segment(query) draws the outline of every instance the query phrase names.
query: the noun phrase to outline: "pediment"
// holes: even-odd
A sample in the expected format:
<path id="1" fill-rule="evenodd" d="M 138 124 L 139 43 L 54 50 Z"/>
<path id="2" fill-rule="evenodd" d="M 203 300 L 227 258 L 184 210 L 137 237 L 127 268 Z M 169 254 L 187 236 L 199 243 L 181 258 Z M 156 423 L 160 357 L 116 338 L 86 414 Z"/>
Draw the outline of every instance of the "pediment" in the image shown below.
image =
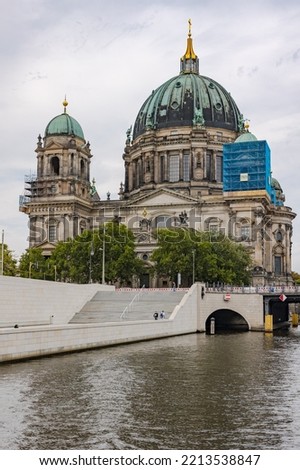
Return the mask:
<path id="1" fill-rule="evenodd" d="M 147 207 L 154 206 L 159 206 L 180 205 L 185 204 L 183 205 L 192 204 L 198 203 L 198 200 L 187 195 L 183 194 L 171 190 L 161 189 L 146 194 L 132 201 L 126 205 L 130 207 L 139 206 Z"/>
<path id="2" fill-rule="evenodd" d="M 44 146 L 44 149 L 50 150 L 53 149 L 62 149 L 65 147 L 60 143 L 56 142 L 52 140 L 50 142 L 46 142 L 48 143 Z"/>
<path id="3" fill-rule="evenodd" d="M 56 245 L 55 244 L 48 241 L 45 241 L 39 244 L 35 245 L 35 248 L 38 248 L 42 250 L 43 256 L 50 256 L 53 251 L 54 250 Z"/>

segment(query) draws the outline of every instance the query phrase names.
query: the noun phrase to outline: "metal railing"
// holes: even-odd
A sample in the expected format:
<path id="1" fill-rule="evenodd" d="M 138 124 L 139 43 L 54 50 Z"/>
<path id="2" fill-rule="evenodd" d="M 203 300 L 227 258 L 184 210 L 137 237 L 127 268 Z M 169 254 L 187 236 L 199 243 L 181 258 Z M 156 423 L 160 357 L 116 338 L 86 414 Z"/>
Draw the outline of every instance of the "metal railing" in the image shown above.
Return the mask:
<path id="1" fill-rule="evenodd" d="M 273 293 L 300 293 L 300 286 L 291 286 L 287 285 L 273 286 L 272 285 L 266 286 L 233 286 L 225 285 L 223 286 L 206 286 L 205 290 L 207 294 L 208 293 L 240 293 L 251 294 L 251 293 L 255 294 L 260 293 L 258 294 Z"/>
<path id="2" fill-rule="evenodd" d="M 125 318 L 127 313 L 129 313 L 134 303 L 138 301 L 140 298 L 144 290 L 145 286 L 142 286 L 142 287 L 139 291 L 133 298 L 130 303 L 126 306 L 120 316 L 120 319 L 124 319 Z"/>

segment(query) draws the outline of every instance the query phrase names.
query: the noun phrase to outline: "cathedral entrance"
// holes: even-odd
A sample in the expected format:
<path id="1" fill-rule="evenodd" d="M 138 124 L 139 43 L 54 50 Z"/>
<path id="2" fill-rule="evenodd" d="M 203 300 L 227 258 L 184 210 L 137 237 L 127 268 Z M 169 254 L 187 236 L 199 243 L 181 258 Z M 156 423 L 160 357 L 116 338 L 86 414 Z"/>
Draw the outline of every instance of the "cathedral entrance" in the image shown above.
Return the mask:
<path id="1" fill-rule="evenodd" d="M 140 287 L 150 288 L 149 287 L 150 281 L 150 277 L 149 273 L 143 273 L 140 277 Z"/>

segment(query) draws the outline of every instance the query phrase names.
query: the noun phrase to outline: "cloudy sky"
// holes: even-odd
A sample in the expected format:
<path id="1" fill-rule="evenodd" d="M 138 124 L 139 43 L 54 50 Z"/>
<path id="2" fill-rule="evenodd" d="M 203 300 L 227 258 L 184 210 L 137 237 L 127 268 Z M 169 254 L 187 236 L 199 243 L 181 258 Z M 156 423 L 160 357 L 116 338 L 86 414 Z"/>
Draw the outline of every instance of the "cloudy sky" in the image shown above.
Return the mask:
<path id="1" fill-rule="evenodd" d="M 98 192 L 104 199 L 108 190 L 115 198 L 120 184 L 124 177 L 122 156 L 127 130 L 134 121 L 140 107 L 152 90 L 179 73 L 179 58 L 185 53 L 188 17 L 192 19 L 192 30 L 195 50 L 199 58 L 200 73 L 216 80 L 230 92 L 244 116 L 250 120 L 250 129 L 259 139 L 267 141 L 271 149 L 273 176 L 280 181 L 286 196 L 286 204 L 299 214 L 294 223 L 293 269 L 300 273 L 300 15 L 300 0 L 253 0 L 248 2 L 233 0 L 159 0 L 155 1 L 131 0 L 9 0 L 1 4 L 0 27 L 0 135 L 1 139 L 0 208 L 0 231 L 4 230 L 6 242 L 18 257 L 28 246 L 27 217 L 18 211 L 18 199 L 24 190 L 24 175 L 36 172 L 36 155 L 34 151 L 38 134 L 43 135 L 46 126 L 53 117 L 63 112 L 62 102 L 66 93 L 69 114 L 79 121 L 93 153 L 91 177 L 95 177 Z"/>

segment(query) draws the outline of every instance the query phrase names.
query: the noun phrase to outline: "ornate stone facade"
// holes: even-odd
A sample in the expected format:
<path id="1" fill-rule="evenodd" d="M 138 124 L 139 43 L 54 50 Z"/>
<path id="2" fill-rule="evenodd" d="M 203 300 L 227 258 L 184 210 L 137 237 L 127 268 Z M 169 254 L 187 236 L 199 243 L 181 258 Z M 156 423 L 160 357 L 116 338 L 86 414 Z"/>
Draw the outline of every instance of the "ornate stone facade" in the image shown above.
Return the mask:
<path id="1" fill-rule="evenodd" d="M 223 192 L 223 145 L 235 142 L 238 137 L 243 136 L 239 141 L 256 140 L 249 132 L 239 109 L 227 91 L 215 81 L 199 74 L 198 59 L 193 49 L 190 29 L 186 52 L 180 62 L 180 73 L 153 92 L 140 109 L 133 128 L 127 130 L 123 157 L 125 169 L 125 178 L 120 188 L 118 200 L 100 200 L 94 182 L 90 182 L 90 162 L 92 157 L 89 144 L 85 140 L 80 124 L 66 113 L 67 102 L 64 102 L 64 113 L 51 120 L 46 129 L 44 139 L 39 136 L 37 147 L 37 174 L 27 179 L 27 191 L 21 199 L 20 209 L 30 217 L 30 246 L 42 246 L 45 255 L 50 255 L 56 242 L 75 236 L 85 229 L 91 229 L 106 221 L 117 220 L 125 224 L 135 232 L 137 244 L 137 253 L 145 262 L 145 272 L 139 284 L 153 287 L 170 285 L 170 280 L 152 278 L 149 273 L 151 251 L 156 247 L 152 232 L 157 227 L 187 227 L 203 231 L 221 232 L 247 247 L 253 259 L 253 285 L 278 284 L 292 283 L 291 274 L 292 221 L 295 216 L 291 209 L 283 204 L 282 190 L 277 180 L 272 180 L 273 199 L 267 189 L 236 190 Z M 267 177 L 271 180 L 271 172 Z"/>

